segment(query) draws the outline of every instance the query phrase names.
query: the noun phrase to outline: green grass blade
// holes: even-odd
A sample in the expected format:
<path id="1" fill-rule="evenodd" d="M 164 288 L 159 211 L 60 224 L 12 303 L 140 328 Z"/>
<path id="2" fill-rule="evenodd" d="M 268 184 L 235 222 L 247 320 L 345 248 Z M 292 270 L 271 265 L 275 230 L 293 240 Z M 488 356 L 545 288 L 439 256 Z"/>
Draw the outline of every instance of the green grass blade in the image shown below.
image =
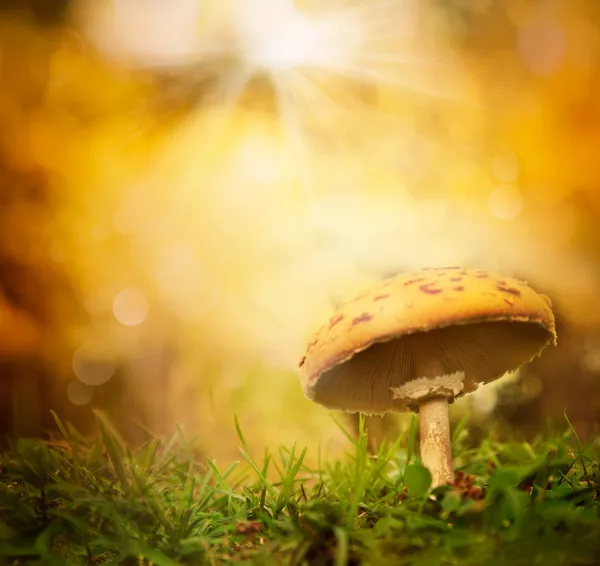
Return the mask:
<path id="1" fill-rule="evenodd" d="M 271 483 L 263 474 L 256 464 L 245 450 L 241 446 L 239 449 L 241 454 L 260 479 L 261 483 L 266 487 L 271 495 L 275 496 L 276 492 Z"/>

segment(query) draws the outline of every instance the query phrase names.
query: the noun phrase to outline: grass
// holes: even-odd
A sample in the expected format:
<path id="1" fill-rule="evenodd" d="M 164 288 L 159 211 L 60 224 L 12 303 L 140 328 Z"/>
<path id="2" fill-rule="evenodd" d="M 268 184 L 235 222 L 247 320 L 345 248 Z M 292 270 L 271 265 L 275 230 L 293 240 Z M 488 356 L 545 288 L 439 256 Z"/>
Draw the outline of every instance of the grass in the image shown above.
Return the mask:
<path id="1" fill-rule="evenodd" d="M 194 458 L 193 445 L 179 433 L 169 441 L 154 439 L 132 452 L 101 414 L 97 414 L 99 436 L 88 440 L 56 418 L 62 437 L 51 441 L 18 439 L 0 458 L 0 564 L 119 564 L 168 566 L 240 563 L 272 565 L 418 564 L 422 566 L 453 565 L 583 565 L 600 563 L 600 497 L 597 485 L 599 443 L 582 446 L 570 425 L 564 434 L 550 434 L 532 444 L 485 441 L 476 448 L 467 448 L 465 423 L 456 428 L 453 439 L 457 477 L 456 485 L 429 490 L 430 476 L 415 457 L 415 420 L 407 434 L 392 445 L 383 446 L 375 457 L 368 454 L 365 434 L 355 440 L 348 435 L 349 451 L 346 459 L 322 462 L 315 470 L 304 464 L 305 451 L 293 446 L 265 456 L 260 462 L 252 460 L 239 426 L 241 463 L 222 470 L 210 459 Z"/>

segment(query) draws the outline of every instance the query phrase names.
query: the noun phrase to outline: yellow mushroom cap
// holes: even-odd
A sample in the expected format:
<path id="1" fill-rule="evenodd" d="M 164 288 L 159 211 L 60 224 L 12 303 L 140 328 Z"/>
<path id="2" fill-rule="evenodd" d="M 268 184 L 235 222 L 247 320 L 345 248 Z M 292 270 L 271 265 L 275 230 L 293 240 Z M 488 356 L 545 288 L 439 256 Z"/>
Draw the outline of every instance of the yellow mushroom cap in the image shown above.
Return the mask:
<path id="1" fill-rule="evenodd" d="M 401 411 L 414 408 L 414 404 L 401 393 L 408 383 L 431 385 L 433 379 L 444 378 L 440 383 L 450 400 L 475 390 L 479 385 L 492 381 L 530 361 L 549 344 L 556 344 L 555 320 L 549 297 L 536 292 L 523 282 L 482 270 L 449 267 L 422 270 L 401 274 L 383 281 L 342 305 L 322 328 L 316 332 L 299 364 L 303 391 L 306 397 L 330 408 L 373 414 L 393 409 Z M 434 362 L 431 366 L 444 371 L 426 376 L 416 371 L 415 362 L 418 357 L 422 359 L 424 338 L 427 345 L 427 354 Z M 458 376 L 459 386 L 448 387 L 449 376 Z"/>

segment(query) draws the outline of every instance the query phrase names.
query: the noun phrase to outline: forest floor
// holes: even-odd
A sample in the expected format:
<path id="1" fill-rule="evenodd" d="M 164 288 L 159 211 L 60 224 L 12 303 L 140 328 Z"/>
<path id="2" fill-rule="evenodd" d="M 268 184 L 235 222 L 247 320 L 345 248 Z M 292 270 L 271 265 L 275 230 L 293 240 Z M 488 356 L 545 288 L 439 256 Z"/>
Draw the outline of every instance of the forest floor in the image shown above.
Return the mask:
<path id="1" fill-rule="evenodd" d="M 382 447 L 376 456 L 369 455 L 364 434 L 357 441 L 349 435 L 347 457 L 310 467 L 303 462 L 306 452 L 293 446 L 252 461 L 240 427 L 240 463 L 220 470 L 210 458 L 198 458 L 193 444 L 180 433 L 167 440 L 152 439 L 135 451 L 130 450 L 103 416 L 98 413 L 98 436 L 87 439 L 57 419 L 62 437 L 54 440 L 17 440 L 0 457 L 0 564 L 120 564 L 165 566 L 243 563 L 262 565 L 354 565 L 363 564 L 436 566 L 441 565 L 521 565 L 567 566 L 600 564 L 600 505 L 599 470 L 600 440 L 581 446 L 575 430 L 565 421 L 566 433 L 548 433 L 531 444 L 486 439 L 476 448 L 467 447 L 465 421 L 454 430 L 453 449 L 457 471 L 457 484 L 430 490 L 430 475 L 415 455 L 416 421 L 396 443 Z"/>

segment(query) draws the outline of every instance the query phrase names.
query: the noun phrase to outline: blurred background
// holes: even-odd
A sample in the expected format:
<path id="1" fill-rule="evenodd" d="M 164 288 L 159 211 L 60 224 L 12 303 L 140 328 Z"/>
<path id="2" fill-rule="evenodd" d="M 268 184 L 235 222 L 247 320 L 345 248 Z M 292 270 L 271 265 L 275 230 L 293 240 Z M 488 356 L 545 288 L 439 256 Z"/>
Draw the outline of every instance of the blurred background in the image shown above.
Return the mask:
<path id="1" fill-rule="evenodd" d="M 0 435 L 38 435 L 53 426 L 50 408 L 85 432 L 93 427 L 93 408 L 105 409 L 131 443 L 143 442 L 148 433 L 172 434 L 178 422 L 206 453 L 224 462 L 238 457 L 235 414 L 255 455 L 282 443 L 327 444 L 334 453 L 346 445 L 329 412 L 303 398 L 295 368 L 310 335 L 342 300 L 384 276 L 420 267 L 454 264 L 487 268 L 527 280 L 537 290 L 552 296 L 558 321 L 559 344 L 534 363 L 454 406 L 455 416 L 469 412 L 473 427 L 523 438 L 534 438 L 550 419 L 563 429 L 565 408 L 581 436 L 589 437 L 600 420 L 600 176 L 600 6 L 593 0 L 478 0 L 225 0 L 5 0 L 0 5 Z M 372 422 L 374 437 L 402 426 L 401 416 Z"/>

